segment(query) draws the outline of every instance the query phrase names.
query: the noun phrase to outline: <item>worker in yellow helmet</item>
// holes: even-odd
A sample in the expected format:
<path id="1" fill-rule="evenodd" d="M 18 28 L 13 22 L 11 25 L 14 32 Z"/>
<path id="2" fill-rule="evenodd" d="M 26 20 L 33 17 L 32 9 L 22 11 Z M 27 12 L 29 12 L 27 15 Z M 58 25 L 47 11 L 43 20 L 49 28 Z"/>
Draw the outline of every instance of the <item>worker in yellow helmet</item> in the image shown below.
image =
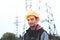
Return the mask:
<path id="1" fill-rule="evenodd" d="M 26 32 L 24 36 L 24 40 L 48 40 L 48 33 L 38 24 L 37 24 L 40 20 L 39 16 L 36 12 L 32 11 L 28 11 L 26 16 L 24 17 L 27 19 L 29 26 L 30 26 L 28 30 L 26 30 Z"/>

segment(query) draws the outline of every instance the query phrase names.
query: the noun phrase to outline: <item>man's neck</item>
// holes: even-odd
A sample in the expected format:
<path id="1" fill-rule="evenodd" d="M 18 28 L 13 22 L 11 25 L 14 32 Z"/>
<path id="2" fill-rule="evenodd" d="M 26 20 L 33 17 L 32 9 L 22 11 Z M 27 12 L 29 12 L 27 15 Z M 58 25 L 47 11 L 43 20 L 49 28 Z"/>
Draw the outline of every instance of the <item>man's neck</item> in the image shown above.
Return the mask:
<path id="1" fill-rule="evenodd" d="M 38 24 L 35 25 L 29 28 L 31 28 L 31 30 L 35 30 L 36 29 L 36 25 Z"/>

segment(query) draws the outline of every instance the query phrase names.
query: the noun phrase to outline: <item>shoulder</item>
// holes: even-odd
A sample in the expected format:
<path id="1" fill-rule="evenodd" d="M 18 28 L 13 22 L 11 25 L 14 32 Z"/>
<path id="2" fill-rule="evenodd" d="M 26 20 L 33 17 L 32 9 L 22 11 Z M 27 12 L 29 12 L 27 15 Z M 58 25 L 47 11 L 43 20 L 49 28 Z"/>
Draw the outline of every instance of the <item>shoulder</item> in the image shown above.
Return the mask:
<path id="1" fill-rule="evenodd" d="M 31 28 L 27 29 L 25 34 L 23 35 L 26 36 L 27 36 L 30 31 L 30 29 Z"/>
<path id="2" fill-rule="evenodd" d="M 39 39 L 44 40 L 48 40 L 48 35 L 47 31 L 45 31 L 42 27 L 39 31 Z"/>
<path id="3" fill-rule="evenodd" d="M 24 36 L 25 37 L 29 34 L 27 33 L 25 33 Z"/>
<path id="4" fill-rule="evenodd" d="M 39 31 L 40 36 L 44 36 L 42 37 L 47 36 L 48 36 L 48 35 L 47 31 L 42 28 L 39 30 Z"/>
<path id="5" fill-rule="evenodd" d="M 42 28 L 40 28 L 39 31 L 40 35 L 41 34 L 46 31 Z"/>
<path id="6" fill-rule="evenodd" d="M 39 29 L 40 34 L 42 31 L 43 34 L 46 33 L 48 34 L 47 31 L 42 28 Z"/>
<path id="7" fill-rule="evenodd" d="M 42 35 L 46 35 L 47 37 L 48 34 L 45 30 L 42 34 Z"/>
<path id="8" fill-rule="evenodd" d="M 44 36 L 48 36 L 48 35 L 47 31 L 42 28 L 41 30 L 43 30 L 42 34 L 40 34 Z"/>
<path id="9" fill-rule="evenodd" d="M 48 40 L 49 36 L 48 38 L 48 33 L 45 31 L 44 31 L 41 36 L 41 40 L 44 39 L 44 40 Z"/>

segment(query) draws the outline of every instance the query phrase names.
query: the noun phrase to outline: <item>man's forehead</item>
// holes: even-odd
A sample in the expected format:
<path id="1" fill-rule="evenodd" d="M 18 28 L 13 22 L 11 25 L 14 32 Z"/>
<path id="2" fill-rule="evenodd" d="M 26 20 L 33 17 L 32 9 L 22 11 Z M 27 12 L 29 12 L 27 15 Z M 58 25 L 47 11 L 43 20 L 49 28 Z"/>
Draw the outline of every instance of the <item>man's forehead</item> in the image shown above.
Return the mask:
<path id="1" fill-rule="evenodd" d="M 27 18 L 29 19 L 33 18 L 34 20 L 35 16 L 32 16 L 32 15 Z"/>

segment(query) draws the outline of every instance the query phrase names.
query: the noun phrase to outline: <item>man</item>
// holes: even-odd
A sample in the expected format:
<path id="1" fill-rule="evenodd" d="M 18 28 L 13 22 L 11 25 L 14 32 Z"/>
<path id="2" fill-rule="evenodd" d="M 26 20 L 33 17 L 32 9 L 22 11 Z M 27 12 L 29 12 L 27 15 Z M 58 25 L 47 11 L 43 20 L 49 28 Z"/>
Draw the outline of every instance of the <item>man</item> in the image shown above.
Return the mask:
<path id="1" fill-rule="evenodd" d="M 38 23 L 40 19 L 38 14 L 37 13 L 33 11 L 29 11 L 25 17 L 27 19 L 29 26 L 30 26 L 28 30 L 26 30 L 26 32 L 24 36 L 24 40 L 48 40 L 48 33 L 38 24 L 36 23 Z"/>

